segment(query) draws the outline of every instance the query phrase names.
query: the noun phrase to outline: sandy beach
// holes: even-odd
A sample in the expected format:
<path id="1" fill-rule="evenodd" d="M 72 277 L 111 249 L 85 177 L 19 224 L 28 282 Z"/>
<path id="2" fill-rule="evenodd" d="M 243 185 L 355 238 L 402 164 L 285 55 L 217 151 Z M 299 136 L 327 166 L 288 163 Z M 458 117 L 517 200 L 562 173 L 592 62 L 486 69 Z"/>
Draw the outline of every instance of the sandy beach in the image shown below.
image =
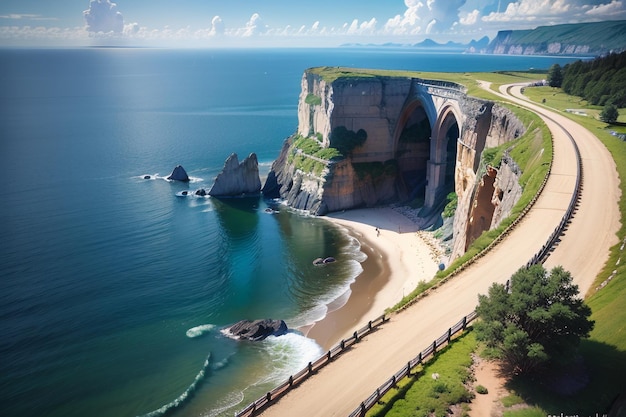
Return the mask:
<path id="1" fill-rule="evenodd" d="M 352 285 L 350 297 L 345 305 L 329 314 L 306 332 L 307 336 L 317 341 L 324 349 L 328 349 L 369 321 L 378 317 L 412 291 L 420 281 L 429 281 L 436 272 L 441 260 L 435 239 L 426 232 L 420 231 L 415 223 L 402 214 L 390 207 L 352 210 L 328 215 L 327 219 L 347 229 L 349 234 L 358 239 L 361 244 L 361 250 L 369 257 L 363 264 L 363 272 Z"/>

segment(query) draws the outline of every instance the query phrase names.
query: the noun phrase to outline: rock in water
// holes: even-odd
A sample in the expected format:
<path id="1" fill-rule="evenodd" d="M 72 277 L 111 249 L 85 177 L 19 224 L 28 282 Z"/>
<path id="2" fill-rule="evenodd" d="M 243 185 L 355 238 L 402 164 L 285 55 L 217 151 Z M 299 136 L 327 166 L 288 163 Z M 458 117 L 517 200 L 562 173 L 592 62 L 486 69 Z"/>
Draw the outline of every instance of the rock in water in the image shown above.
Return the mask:
<path id="1" fill-rule="evenodd" d="M 242 320 L 225 329 L 226 332 L 230 335 L 237 338 L 255 341 L 259 341 L 264 339 L 271 335 L 278 336 L 286 334 L 288 330 L 286 323 L 282 320 L 262 319 L 264 320 Z"/>
<path id="2" fill-rule="evenodd" d="M 189 177 L 184 169 L 181 165 L 177 165 L 174 169 L 171 174 L 166 178 L 169 180 L 173 180 L 186 182 L 190 181 Z"/>
<path id="3" fill-rule="evenodd" d="M 213 186 L 209 192 L 210 196 L 218 196 L 229 197 L 243 195 L 255 195 L 260 193 L 261 185 L 259 174 L 257 157 L 255 153 L 252 153 L 239 164 L 237 153 L 233 153 L 226 159 L 222 172 L 216 178 Z"/>

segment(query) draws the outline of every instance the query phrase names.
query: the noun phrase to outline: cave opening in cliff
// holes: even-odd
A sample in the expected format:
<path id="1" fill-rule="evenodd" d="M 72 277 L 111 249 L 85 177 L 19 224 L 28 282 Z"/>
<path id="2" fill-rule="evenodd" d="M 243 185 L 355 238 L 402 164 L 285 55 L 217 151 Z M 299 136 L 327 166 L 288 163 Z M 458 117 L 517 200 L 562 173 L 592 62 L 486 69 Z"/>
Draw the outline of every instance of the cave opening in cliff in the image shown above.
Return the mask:
<path id="1" fill-rule="evenodd" d="M 396 143 L 396 157 L 399 173 L 398 179 L 402 190 L 401 194 L 409 201 L 419 206 L 424 203 L 427 180 L 427 165 L 430 153 L 430 146 L 432 134 L 431 125 L 423 106 L 417 101 L 403 115 L 400 122 L 402 127 Z"/>

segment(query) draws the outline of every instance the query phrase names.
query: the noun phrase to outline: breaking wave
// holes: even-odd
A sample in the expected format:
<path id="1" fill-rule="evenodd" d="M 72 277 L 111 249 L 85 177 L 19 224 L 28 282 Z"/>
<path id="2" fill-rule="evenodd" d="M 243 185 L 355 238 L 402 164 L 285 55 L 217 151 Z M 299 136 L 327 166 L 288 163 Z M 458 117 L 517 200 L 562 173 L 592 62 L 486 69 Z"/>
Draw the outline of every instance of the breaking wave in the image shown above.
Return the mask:
<path id="1" fill-rule="evenodd" d="M 186 336 L 190 338 L 195 338 L 200 336 L 213 330 L 216 326 L 212 324 L 205 324 L 188 329 L 186 333 Z"/>
<path id="2" fill-rule="evenodd" d="M 141 417 L 159 417 L 164 415 L 173 409 L 180 407 L 189 401 L 205 377 L 208 368 L 209 370 L 211 354 L 209 354 L 206 359 L 201 370 L 199 372 L 189 387 L 178 397 L 169 403 L 164 405 L 158 409 L 140 416 Z"/>

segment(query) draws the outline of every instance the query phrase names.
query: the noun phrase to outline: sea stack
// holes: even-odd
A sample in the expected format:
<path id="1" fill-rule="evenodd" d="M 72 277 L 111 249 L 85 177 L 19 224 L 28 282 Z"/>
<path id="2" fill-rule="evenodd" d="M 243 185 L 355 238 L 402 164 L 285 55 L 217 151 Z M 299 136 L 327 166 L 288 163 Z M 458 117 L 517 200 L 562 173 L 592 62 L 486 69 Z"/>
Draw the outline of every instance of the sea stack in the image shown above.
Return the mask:
<path id="1" fill-rule="evenodd" d="M 168 180 L 172 180 L 185 182 L 189 182 L 190 180 L 184 168 L 180 165 L 179 165 L 174 168 L 172 172 L 167 178 Z"/>
<path id="2" fill-rule="evenodd" d="M 286 323 L 282 320 L 265 319 L 261 320 L 242 320 L 224 329 L 225 333 L 229 336 L 234 338 L 255 341 L 259 341 L 271 336 L 280 336 L 286 334 L 288 330 Z"/>
<path id="3" fill-rule="evenodd" d="M 237 153 L 233 153 L 227 159 L 221 172 L 216 178 L 213 186 L 209 192 L 209 195 L 217 197 L 231 197 L 245 195 L 256 195 L 260 193 L 261 187 L 261 183 L 259 175 L 258 162 L 256 154 L 252 153 L 239 164 Z"/>

